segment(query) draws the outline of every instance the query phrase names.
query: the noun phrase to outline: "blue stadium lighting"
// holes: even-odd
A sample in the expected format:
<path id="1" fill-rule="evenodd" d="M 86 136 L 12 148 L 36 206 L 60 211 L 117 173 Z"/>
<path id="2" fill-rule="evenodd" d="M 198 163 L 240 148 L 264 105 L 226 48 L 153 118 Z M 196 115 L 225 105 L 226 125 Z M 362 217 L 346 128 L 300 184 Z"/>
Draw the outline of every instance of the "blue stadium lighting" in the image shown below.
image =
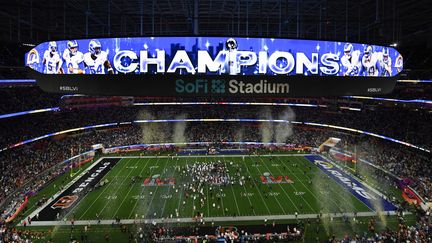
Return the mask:
<path id="1" fill-rule="evenodd" d="M 300 124 L 312 126 L 326 127 L 335 129 L 339 130 L 343 130 L 367 135 L 379 138 L 396 143 L 402 144 L 402 145 L 420 150 L 425 152 L 430 153 L 431 151 L 427 149 L 399 140 L 382 135 L 365 131 L 355 129 L 351 128 L 318 123 L 283 120 L 254 119 L 171 119 L 169 120 L 137 120 L 132 123 L 162 123 L 185 122 L 260 122 L 281 123 L 285 123 Z M 0 152 L 16 147 L 36 141 L 40 140 L 45 138 L 77 131 L 90 129 L 104 127 L 108 127 L 115 126 L 120 124 L 124 124 L 124 122 L 121 123 L 110 123 L 95 125 L 88 126 L 61 131 L 45 135 L 28 140 L 23 141 L 5 148 L 1 149 L 0 148 Z"/>
<path id="2" fill-rule="evenodd" d="M 35 110 L 25 111 L 13 113 L 6 114 L 0 115 L 0 119 L 8 118 L 13 117 L 25 115 L 30 114 L 40 113 L 44 112 L 57 111 L 59 110 L 59 107 L 53 107 L 51 108 L 39 109 Z"/>
<path id="3" fill-rule="evenodd" d="M 18 83 L 36 83 L 36 80 L 32 79 L 0 79 L 0 84 Z"/>
<path id="4" fill-rule="evenodd" d="M 404 83 L 432 83 L 432 80 L 397 80 L 397 82 Z"/>
<path id="5" fill-rule="evenodd" d="M 288 103 L 268 102 L 146 102 L 142 103 L 135 103 L 132 105 L 137 106 L 152 106 L 159 105 L 157 106 L 166 105 L 235 105 L 233 106 L 239 105 L 239 106 L 243 105 L 248 106 L 246 105 L 261 106 L 285 106 L 306 107 L 312 107 L 316 108 L 321 107 L 327 107 L 327 105 L 316 105 L 312 104 L 296 103 Z"/>
<path id="6" fill-rule="evenodd" d="M 355 99 L 365 99 L 369 100 L 386 101 L 392 102 L 407 103 L 417 103 L 428 104 L 432 104 L 432 100 L 424 100 L 420 99 L 406 100 L 397 99 L 385 98 L 374 97 L 358 96 L 344 96 L 344 98 Z"/>
<path id="7" fill-rule="evenodd" d="M 78 94 L 68 94 L 66 95 L 61 96 L 60 100 L 61 99 L 68 97 L 81 97 L 86 95 Z"/>
<path id="8" fill-rule="evenodd" d="M 355 108 L 343 106 L 338 107 L 343 110 L 357 111 L 361 111 L 361 109 L 359 108 Z"/>

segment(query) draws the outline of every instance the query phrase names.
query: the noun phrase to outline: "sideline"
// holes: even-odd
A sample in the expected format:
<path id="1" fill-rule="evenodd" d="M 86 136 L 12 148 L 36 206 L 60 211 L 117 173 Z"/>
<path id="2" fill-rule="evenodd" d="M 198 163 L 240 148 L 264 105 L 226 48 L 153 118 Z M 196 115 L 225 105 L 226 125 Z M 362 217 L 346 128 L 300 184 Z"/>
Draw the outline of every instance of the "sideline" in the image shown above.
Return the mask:
<path id="1" fill-rule="evenodd" d="M 306 153 L 299 153 L 297 154 L 272 154 L 252 155 L 248 154 L 242 155 L 227 155 L 223 154 L 219 155 L 183 155 L 165 156 L 167 155 L 159 156 L 105 156 L 102 158 L 112 158 L 110 159 L 119 158 L 123 158 L 121 159 L 128 158 L 179 158 L 202 158 L 215 157 L 219 157 L 223 158 L 230 157 L 301 157 L 310 155 L 314 155 L 316 154 Z"/>
<path id="2" fill-rule="evenodd" d="M 278 220 L 297 219 L 315 219 L 319 217 L 319 214 L 301 214 L 297 215 L 292 214 L 288 215 L 271 215 L 249 216 L 223 217 L 205 217 L 202 219 L 206 222 L 227 222 L 250 221 Z M 121 219 L 119 223 L 126 224 L 133 224 L 140 223 L 138 224 L 167 223 L 189 223 L 200 222 L 195 219 L 191 218 L 148 218 L 144 219 Z M 35 221 L 30 224 L 32 225 L 27 224 L 27 227 L 38 226 L 70 226 L 72 221 Z M 79 220 L 74 222 L 74 225 L 106 225 L 119 224 L 113 219 L 109 220 L 100 220 L 100 222 L 97 220 Z M 395 211 L 389 211 L 387 212 L 378 213 L 376 212 L 358 212 L 356 217 L 368 217 L 382 215 L 388 215 L 393 216 L 398 213 Z M 326 218 L 328 219 L 346 217 L 353 218 L 355 213 L 327 213 L 321 215 L 322 218 Z M 404 214 L 412 214 L 408 212 L 404 212 Z"/>

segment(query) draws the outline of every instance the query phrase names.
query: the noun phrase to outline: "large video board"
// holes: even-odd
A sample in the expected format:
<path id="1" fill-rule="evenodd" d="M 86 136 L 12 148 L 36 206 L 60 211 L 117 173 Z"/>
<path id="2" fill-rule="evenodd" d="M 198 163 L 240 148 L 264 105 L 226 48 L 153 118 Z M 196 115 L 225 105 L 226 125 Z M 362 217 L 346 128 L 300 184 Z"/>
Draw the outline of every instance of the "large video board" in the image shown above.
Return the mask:
<path id="1" fill-rule="evenodd" d="M 376 93 L 388 92 L 389 87 L 382 89 L 382 81 L 377 81 L 375 87 L 369 78 L 393 80 L 403 69 L 403 59 L 398 51 L 390 47 L 355 43 L 309 40 L 268 38 L 222 37 L 135 37 L 131 38 L 112 38 L 54 41 L 41 43 L 26 54 L 25 64 L 39 73 L 38 80 L 55 80 L 45 76 L 50 75 L 56 76 L 57 83 L 42 82 L 41 87 L 59 92 L 98 93 L 105 94 L 112 93 L 100 86 L 105 81 L 111 87 L 115 86 L 112 80 L 120 80 L 120 77 L 94 78 L 83 78 L 83 76 L 113 76 L 122 75 L 122 80 L 141 87 L 146 86 L 147 92 L 140 95 L 161 95 L 154 82 L 163 83 L 167 95 L 184 95 L 191 94 L 206 95 L 210 94 L 229 95 L 235 94 L 248 95 L 278 94 L 285 97 L 294 94 L 301 95 L 303 88 L 291 88 L 301 87 L 314 78 L 328 83 L 335 79 L 322 79 L 322 77 L 345 77 L 339 80 L 348 80 L 347 77 L 367 77 L 367 90 L 354 92 L 350 90 L 343 92 L 344 88 L 337 92 L 342 94 L 362 94 L 370 92 L 375 89 Z M 134 77 L 123 77 L 124 74 L 137 74 L 140 78 Z M 124 89 L 117 89 L 122 94 L 132 93 Z M 301 85 L 293 80 L 306 80 Z M 99 86 L 99 91 L 89 88 Z M 59 75 L 74 77 L 60 78 Z M 225 88 L 211 89 L 215 86 Z M 90 83 L 83 85 L 83 80 Z"/>

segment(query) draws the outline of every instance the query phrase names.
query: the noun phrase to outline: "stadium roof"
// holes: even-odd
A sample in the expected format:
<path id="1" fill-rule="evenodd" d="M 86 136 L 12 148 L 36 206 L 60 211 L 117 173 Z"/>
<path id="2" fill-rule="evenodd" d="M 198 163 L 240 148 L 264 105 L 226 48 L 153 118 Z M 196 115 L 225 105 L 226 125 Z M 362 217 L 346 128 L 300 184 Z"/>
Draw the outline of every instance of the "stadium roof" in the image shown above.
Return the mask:
<path id="1" fill-rule="evenodd" d="M 429 1 L 406 0 L 402 1 L 390 0 L 327 1 L 309 0 L 250 0 L 246 1 L 234 0 L 110 0 L 50 0 L 44 1 L 22 0 L 20 1 L 4 1 L 0 14 L 0 40 L 7 42 L 30 43 L 35 44 L 49 40 L 118 36 L 165 35 L 227 35 L 260 36 L 335 40 L 389 45 L 396 43 L 404 56 L 409 58 L 417 46 L 421 46 L 419 61 L 427 62 L 431 58 L 431 54 L 424 54 L 424 48 L 432 48 L 432 10 Z"/>
<path id="2" fill-rule="evenodd" d="M 43 41 L 49 39 L 59 39 L 96 36 L 141 35 L 182 35 L 194 33 L 194 23 L 196 19 L 198 24 L 195 34 L 205 35 L 245 35 L 297 37 L 301 38 L 346 40 L 350 41 L 391 43 L 396 42 L 404 43 L 421 41 L 426 39 L 431 41 L 432 19 L 432 9 L 428 1 L 360 0 L 356 1 L 278 0 L 251 0 L 247 1 L 233 0 L 149 0 L 145 1 L 129 0 L 73 0 L 63 1 L 51 0 L 45 1 L 23 0 L 21 1 L 5 1 L 0 12 L 0 23 L 3 39 L 26 41 Z"/>

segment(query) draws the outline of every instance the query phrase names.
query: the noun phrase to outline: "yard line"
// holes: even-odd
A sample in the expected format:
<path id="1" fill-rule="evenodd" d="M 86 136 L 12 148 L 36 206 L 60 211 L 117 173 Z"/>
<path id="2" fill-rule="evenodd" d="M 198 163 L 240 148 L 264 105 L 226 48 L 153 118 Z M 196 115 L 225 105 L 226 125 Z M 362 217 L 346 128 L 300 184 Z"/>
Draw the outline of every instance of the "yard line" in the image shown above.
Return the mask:
<path id="1" fill-rule="evenodd" d="M 282 206 L 277 198 L 275 197 L 277 203 L 282 210 L 285 215 L 286 213 L 284 207 L 282 207 Z M 258 173 L 262 174 L 261 170 L 258 168 L 258 166 L 255 168 L 260 172 Z M 259 157 L 262 162 L 263 162 L 261 158 Z M 266 165 L 265 166 L 268 168 Z M 260 193 L 261 195 L 261 192 Z"/>
<path id="2" fill-rule="evenodd" d="M 179 192 L 180 194 L 177 208 L 177 212 L 180 212 L 181 201 L 184 190 L 182 186 L 181 185 L 181 190 Z"/>
<path id="3" fill-rule="evenodd" d="M 146 213 L 143 215 L 147 215 L 149 213 L 150 209 L 150 208 L 152 205 L 152 203 L 154 199 L 156 196 L 157 192 L 159 188 L 159 186 L 156 186 L 156 188 L 153 194 L 153 196 L 148 207 L 147 208 Z M 168 163 L 168 160 L 166 160 L 166 162 L 162 170 L 163 171 Z"/>
<path id="4" fill-rule="evenodd" d="M 210 216 L 210 209 L 209 202 L 210 204 L 210 199 L 208 195 L 208 191 L 209 185 L 207 185 L 206 188 L 206 196 L 207 204 L 206 202 L 207 206 L 207 214 L 209 218 Z M 204 157 L 205 163 L 207 162 L 207 157 Z"/>
<path id="5" fill-rule="evenodd" d="M 219 192 L 215 194 L 216 198 L 218 193 L 219 193 L 219 197 L 222 199 L 220 201 L 222 205 L 222 208 L 223 216 L 225 216 L 225 207 L 224 207 L 222 194 L 225 194 L 223 190 L 219 184 Z"/>
<path id="6" fill-rule="evenodd" d="M 120 178 L 124 178 L 120 184 L 121 185 L 118 185 L 113 195 L 116 195 L 116 197 L 118 192 L 122 187 L 123 183 L 128 179 L 130 175 L 133 171 L 132 169 L 131 169 L 128 174 L 127 176 L 124 176 Z M 108 201 L 104 206 L 99 212 L 99 213 L 97 214 L 102 215 L 102 213 L 109 204 L 111 204 L 108 199 Z M 134 166 L 136 166 L 137 163 L 138 165 L 139 160 L 137 160 Z M 112 200 L 115 201 L 115 200 L 116 199 Z"/>
<path id="7" fill-rule="evenodd" d="M 336 208 L 340 210 L 338 211 L 343 211 L 342 208 L 340 208 L 338 203 L 334 200 L 333 201 L 333 197 L 332 196 L 330 201 L 332 201 L 335 206 L 336 204 Z M 335 191 L 335 190 L 330 189 L 331 192 L 336 194 L 336 195 L 340 196 L 340 194 L 336 192 Z M 333 183 L 338 183 L 336 182 L 330 177 L 326 174 L 324 172 L 324 175 L 328 177 L 332 180 Z M 347 205 L 350 205 L 350 203 L 345 199 L 346 198 L 342 196 L 343 200 L 349 204 L 345 204 Z M 303 160 L 302 162 L 301 158 L 299 161 L 303 164 L 305 164 Z M 317 170 L 320 171 L 322 174 L 323 172 L 321 170 Z M 314 196 L 318 201 L 319 203 L 319 200 Z M 310 163 L 309 161 L 306 162 Z M 336 185 L 340 186 L 339 184 Z M 310 165 L 309 163 L 308 165 Z M 331 186 L 330 188 L 332 188 Z"/>
<path id="8" fill-rule="evenodd" d="M 258 188 L 257 190 L 262 200 L 263 201 L 266 208 L 269 214 L 271 214 L 271 213 L 268 206 L 263 197 L 260 190 Z M 245 164 L 247 172 L 248 172 L 251 177 L 252 180 L 255 185 L 255 189 L 257 186 L 256 181 L 254 179 L 252 175 L 249 170 L 245 161 L 242 162 Z"/>
<path id="9" fill-rule="evenodd" d="M 357 211 L 355 206 L 351 204 L 353 203 L 352 201 L 348 201 L 345 196 L 340 194 L 338 190 L 334 190 L 330 189 L 332 192 L 343 198 L 343 200 L 347 203 L 343 205 L 348 205 L 352 206 L 351 210 L 356 211 Z M 322 169 L 316 168 L 321 172 L 323 173 L 331 179 L 333 183 L 334 183 L 343 188 L 345 192 L 349 193 L 348 194 L 353 196 L 352 193 L 346 191 L 345 187 L 344 187 L 337 182 L 337 181 L 330 177 L 321 170 Z M 376 211 L 375 210 L 371 208 L 362 202 L 361 203 L 363 204 L 368 208 L 372 210 L 372 211 Z M 341 211 L 345 211 L 340 209 L 342 209 L 343 208 L 338 207 L 340 210 Z M 334 203 L 337 205 L 340 205 L 336 203 Z M 310 163 L 309 161 L 306 162 Z M 303 160 L 302 163 L 304 163 Z M 333 202 L 335 201 L 333 200 L 332 200 Z M 356 199 L 358 200 L 357 197 Z M 332 188 L 331 186 L 330 188 Z M 361 201 L 360 199 L 359 201 Z"/>
<path id="10" fill-rule="evenodd" d="M 301 180 L 302 179 L 299 179 L 296 175 L 296 173 L 292 172 L 289 166 L 286 166 L 290 172 L 290 173 L 294 175 L 299 182 L 303 185 L 305 189 L 309 191 L 311 194 L 317 201 L 318 202 L 320 201 L 315 195 Z M 309 204 L 307 200 L 305 200 L 302 196 L 303 201 L 307 202 L 306 203 L 312 211 L 313 212 L 315 211 L 311 205 Z M 282 161 L 278 156 L 277 158 L 279 162 L 284 163 L 284 161 Z M 332 199 L 331 201 L 337 206 L 337 205 Z"/>
<path id="11" fill-rule="evenodd" d="M 233 187 L 231 184 L 230 187 L 232 191 L 234 198 L 234 199 L 236 206 L 239 217 L 241 213 L 240 212 L 236 197 L 235 193 L 233 189 Z"/>
<path id="12" fill-rule="evenodd" d="M 178 203 L 177 209 L 176 207 L 178 213 L 180 212 L 181 200 L 184 190 L 183 186 L 180 184 L 183 182 L 180 182 L 179 189 L 179 194 L 180 192 Z M 181 174 L 182 179 L 184 175 L 185 174 Z M 180 174 L 182 171 L 183 170 L 180 170 Z M 186 163 L 187 165 L 187 160 Z"/>
<path id="13" fill-rule="evenodd" d="M 318 197 L 303 183 L 294 173 L 294 175 L 300 182 L 305 188 L 305 189 L 309 191 L 313 197 L 318 201 L 316 202 L 320 202 L 320 198 L 319 200 Z M 330 197 L 330 201 L 335 205 L 337 206 L 335 207 L 340 209 L 339 205 L 331 198 L 333 197 Z M 287 168 L 291 171 L 290 167 L 288 165 Z M 279 158 L 277 159 L 280 161 L 282 161 Z M 303 163 L 301 164 L 304 164 L 301 160 L 299 161 Z"/>
<path id="14" fill-rule="evenodd" d="M 198 157 L 195 157 L 195 163 L 197 163 L 198 159 Z M 195 205 L 195 200 L 193 200 L 193 205 Z M 192 213 L 194 211 L 192 207 Z M 191 216 L 194 217 L 194 215 Z"/>
<path id="15" fill-rule="evenodd" d="M 129 162 L 128 160 L 128 162 L 124 162 L 124 164 L 122 168 L 120 168 L 116 175 L 111 183 L 104 188 L 104 189 L 92 203 L 80 217 L 78 220 L 80 220 L 88 211 L 95 203 L 100 197 L 100 196 L 104 194 L 104 193 L 109 187 L 114 181 L 120 173 L 126 166 Z M 122 162 L 123 159 L 119 159 L 121 160 L 117 162 L 116 166 L 115 166 L 110 170 L 113 170 L 118 164 Z M 109 175 L 109 171 L 101 180 L 101 181 L 106 177 Z M 129 159 L 125 159 L 126 161 Z M 88 195 L 89 193 L 85 194 Z"/>
<path id="16" fill-rule="evenodd" d="M 282 186 L 283 185 L 278 184 L 279 186 L 283 191 L 288 198 L 289 200 L 294 206 L 298 212 L 300 212 L 299 209 L 294 202 L 293 202 L 288 194 Z M 270 172 L 271 170 L 267 165 L 265 161 L 260 157 L 261 162 L 264 164 L 269 171 Z M 279 205 L 281 205 L 277 199 L 276 197 L 276 201 L 277 200 Z M 285 210 L 283 210 L 285 214 L 286 214 Z M 257 168 L 260 172 L 261 174 L 261 171 Z M 307 202 L 306 200 L 306 203 L 310 206 Z M 312 211 L 314 210 L 311 207 Z M 294 187 L 292 184 L 290 185 Z M 280 170 L 279 171 L 283 174 Z"/>
<path id="17" fill-rule="evenodd" d="M 139 200 L 137 199 L 132 209 L 129 214 L 128 218 L 131 218 L 132 215 L 135 211 L 135 209 L 138 204 Z M 142 186 L 142 190 L 141 190 L 140 194 L 142 194 L 146 187 L 144 186 Z M 160 160 L 158 159 L 160 158 L 156 157 L 156 161 L 155 164 Z"/>
<path id="18" fill-rule="evenodd" d="M 181 190 L 179 190 L 180 195 L 179 198 L 178 202 L 177 211 L 179 214 L 180 216 L 180 212 L 181 204 L 182 200 L 181 200 L 184 193 L 184 189 L 182 185 L 180 184 L 182 183 L 181 181 L 179 186 Z M 195 157 L 195 164 L 197 161 L 198 157 Z M 189 163 L 188 162 L 187 160 L 184 166 L 185 166 Z M 182 157 L 182 159 L 187 159 L 187 157 Z M 181 175 L 184 180 L 183 176 L 185 175 L 181 174 Z M 179 157 L 181 156 L 177 156 L 175 157 Z M 180 174 L 182 171 L 181 169 Z"/>
<path id="19" fill-rule="evenodd" d="M 246 195 L 247 200 L 248 198 L 249 204 L 252 206 L 253 205 L 249 197 L 249 196 Z M 248 193 L 248 192 L 244 184 L 242 186 L 246 194 Z M 233 192 L 235 198 L 235 193 L 233 189 L 233 187 L 231 184 L 231 188 Z M 222 160 L 225 165 L 226 163 L 224 157 Z M 256 215 L 255 210 L 253 210 L 254 215 Z M 238 206 L 237 204 L 237 208 L 238 210 Z M 235 202 L 237 203 L 236 199 Z M 247 170 L 247 165 L 246 168 Z M 239 213 L 240 215 L 240 212 Z"/>
<path id="20" fill-rule="evenodd" d="M 132 186 L 131 186 L 125 197 L 123 199 L 119 206 L 115 212 L 112 218 L 115 218 L 116 215 L 119 210 L 123 204 L 129 194 L 134 187 Z M 141 176 L 142 173 L 147 166 L 150 159 L 149 157 L 146 162 L 146 163 L 141 170 L 139 175 Z M 140 161 L 140 159 L 137 160 Z M 141 183 L 143 183 L 142 181 Z"/>
<path id="21" fill-rule="evenodd" d="M 288 197 L 291 202 L 293 202 L 294 205 L 297 211 L 300 212 L 299 208 L 296 205 L 291 199 L 288 194 L 282 186 L 281 187 L 285 193 Z M 307 200 L 305 200 L 302 196 L 303 201 L 306 202 L 306 203 L 312 211 L 313 212 L 315 211 L 311 205 L 309 204 Z M 283 172 L 278 168 L 280 167 L 276 168 L 283 174 Z M 291 186 L 295 189 L 294 185 L 291 184 Z M 266 164 L 266 167 L 270 170 L 267 166 Z M 289 168 L 290 172 L 292 171 Z M 283 163 L 281 160 L 279 161 Z M 290 174 L 294 174 L 296 173 L 292 173 Z M 262 159 L 261 160 L 265 163 Z M 304 184 L 303 185 L 304 187 Z"/>
<path id="22" fill-rule="evenodd" d="M 166 204 L 169 199 L 165 199 L 163 207 L 162 206 L 161 217 L 162 217 L 165 210 Z M 175 166 L 173 167 L 174 169 L 172 173 L 171 178 L 173 178 L 175 174 L 176 170 L 177 162 L 177 158 L 175 161 Z M 173 186 L 169 185 L 168 188 L 169 186 L 168 191 L 168 195 L 171 190 L 171 187 Z M 174 157 L 173 158 L 174 160 Z M 168 216 L 167 217 L 168 219 Z"/>

